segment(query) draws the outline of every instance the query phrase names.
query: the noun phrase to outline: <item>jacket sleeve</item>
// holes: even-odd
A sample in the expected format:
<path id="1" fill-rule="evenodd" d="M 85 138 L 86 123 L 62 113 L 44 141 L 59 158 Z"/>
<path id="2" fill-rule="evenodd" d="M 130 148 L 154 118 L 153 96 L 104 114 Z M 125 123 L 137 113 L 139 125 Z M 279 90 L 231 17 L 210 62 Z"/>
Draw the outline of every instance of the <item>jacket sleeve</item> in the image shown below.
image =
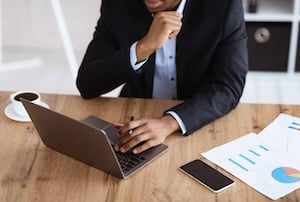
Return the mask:
<path id="1" fill-rule="evenodd" d="M 209 75 L 206 78 L 206 85 L 200 87 L 194 95 L 180 104 L 167 110 L 175 111 L 180 116 L 186 127 L 187 131 L 186 135 L 189 135 L 206 124 L 226 114 L 236 107 L 243 92 L 246 76 L 248 69 L 248 63 L 247 40 L 242 3 L 240 0 L 229 0 L 229 2 L 225 13 L 223 25 L 222 37 L 221 41 L 216 49 L 213 59 L 210 65 Z"/>
<path id="2" fill-rule="evenodd" d="M 109 12 L 113 11 L 110 1 L 102 1 L 101 11 L 101 15 L 94 32 L 93 38 L 88 46 L 79 69 L 76 82 L 77 87 L 82 97 L 87 98 L 93 98 L 105 93 L 117 87 L 125 82 L 129 74 L 134 74 L 134 70 L 131 68 L 129 55 L 130 53 L 130 43 L 121 46 L 115 39 L 114 33 L 111 31 L 110 22 L 112 14 Z"/>

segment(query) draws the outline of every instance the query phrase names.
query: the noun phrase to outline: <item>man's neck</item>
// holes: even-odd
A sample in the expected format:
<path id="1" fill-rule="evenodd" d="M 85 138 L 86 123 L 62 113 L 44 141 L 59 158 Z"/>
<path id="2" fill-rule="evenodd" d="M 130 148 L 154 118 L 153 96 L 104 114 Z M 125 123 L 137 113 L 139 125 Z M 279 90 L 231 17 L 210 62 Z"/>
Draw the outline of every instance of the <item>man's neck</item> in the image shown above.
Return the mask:
<path id="1" fill-rule="evenodd" d="M 176 11 L 181 1 L 182 0 L 178 0 L 174 5 L 173 7 L 168 10 L 169 11 Z"/>

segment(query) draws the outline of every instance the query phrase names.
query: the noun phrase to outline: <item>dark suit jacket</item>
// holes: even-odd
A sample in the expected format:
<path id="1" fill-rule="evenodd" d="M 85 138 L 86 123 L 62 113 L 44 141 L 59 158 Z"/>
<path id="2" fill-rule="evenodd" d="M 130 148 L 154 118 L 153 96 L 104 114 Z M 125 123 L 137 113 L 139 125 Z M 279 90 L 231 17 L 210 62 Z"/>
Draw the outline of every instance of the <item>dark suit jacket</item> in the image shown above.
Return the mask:
<path id="1" fill-rule="evenodd" d="M 176 112 L 182 119 L 187 128 L 188 135 L 204 125 L 229 112 L 237 105 L 242 94 L 248 67 L 247 40 L 241 0 L 187 0 L 183 15 L 183 26 L 177 38 L 176 51 L 177 79 L 177 89 L 178 99 L 185 101 L 170 109 Z M 148 60 L 143 66 L 141 71 L 135 72 L 130 64 L 130 46 L 136 41 L 145 36 L 152 22 L 152 15 L 146 9 L 142 0 L 102 0 L 101 15 L 95 30 L 93 38 L 88 47 L 78 73 L 77 86 L 83 98 L 94 98 L 113 89 L 123 83 L 125 84 L 120 96 L 150 98 L 152 97 L 153 80 L 155 60 L 155 54 L 151 55 Z"/>

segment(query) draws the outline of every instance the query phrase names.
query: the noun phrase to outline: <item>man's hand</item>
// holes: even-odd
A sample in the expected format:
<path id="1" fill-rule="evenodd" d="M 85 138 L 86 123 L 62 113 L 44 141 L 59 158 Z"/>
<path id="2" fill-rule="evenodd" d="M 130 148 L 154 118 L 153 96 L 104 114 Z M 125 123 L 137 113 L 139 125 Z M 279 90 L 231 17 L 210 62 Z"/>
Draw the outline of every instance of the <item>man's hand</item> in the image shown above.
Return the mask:
<path id="1" fill-rule="evenodd" d="M 137 154 L 142 152 L 152 147 L 163 143 L 167 136 L 171 135 L 174 132 L 180 130 L 176 120 L 170 115 L 166 115 L 158 119 L 143 119 L 131 121 L 126 124 L 120 128 L 119 132 L 121 136 L 121 140 L 115 147 L 115 151 L 120 151 L 124 153 L 128 151 L 133 148 L 133 153 Z M 132 132 L 128 132 L 132 130 Z M 140 144 L 142 145 L 137 145 Z"/>
<path id="2" fill-rule="evenodd" d="M 148 57 L 154 52 L 158 49 L 161 48 L 168 39 L 172 39 L 177 36 L 181 29 L 182 23 L 181 18 L 182 20 L 182 14 L 178 13 L 174 11 L 168 11 L 164 12 L 160 12 L 156 14 L 155 15 L 151 26 L 146 36 L 137 43 L 136 52 L 137 58 L 137 62 L 140 62 L 144 60 Z"/>

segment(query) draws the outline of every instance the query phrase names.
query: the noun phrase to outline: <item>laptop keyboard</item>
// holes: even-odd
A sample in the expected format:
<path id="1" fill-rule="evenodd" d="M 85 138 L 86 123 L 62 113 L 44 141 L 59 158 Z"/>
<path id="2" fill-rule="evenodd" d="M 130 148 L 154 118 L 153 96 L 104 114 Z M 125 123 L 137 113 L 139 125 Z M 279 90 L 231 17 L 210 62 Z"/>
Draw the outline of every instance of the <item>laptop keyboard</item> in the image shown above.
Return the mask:
<path id="1" fill-rule="evenodd" d="M 122 169 L 125 173 L 129 171 L 133 168 L 137 166 L 139 164 L 147 158 L 144 157 L 139 155 L 133 154 L 129 152 L 126 153 L 116 152 L 116 156 L 117 156 L 119 162 Z"/>

